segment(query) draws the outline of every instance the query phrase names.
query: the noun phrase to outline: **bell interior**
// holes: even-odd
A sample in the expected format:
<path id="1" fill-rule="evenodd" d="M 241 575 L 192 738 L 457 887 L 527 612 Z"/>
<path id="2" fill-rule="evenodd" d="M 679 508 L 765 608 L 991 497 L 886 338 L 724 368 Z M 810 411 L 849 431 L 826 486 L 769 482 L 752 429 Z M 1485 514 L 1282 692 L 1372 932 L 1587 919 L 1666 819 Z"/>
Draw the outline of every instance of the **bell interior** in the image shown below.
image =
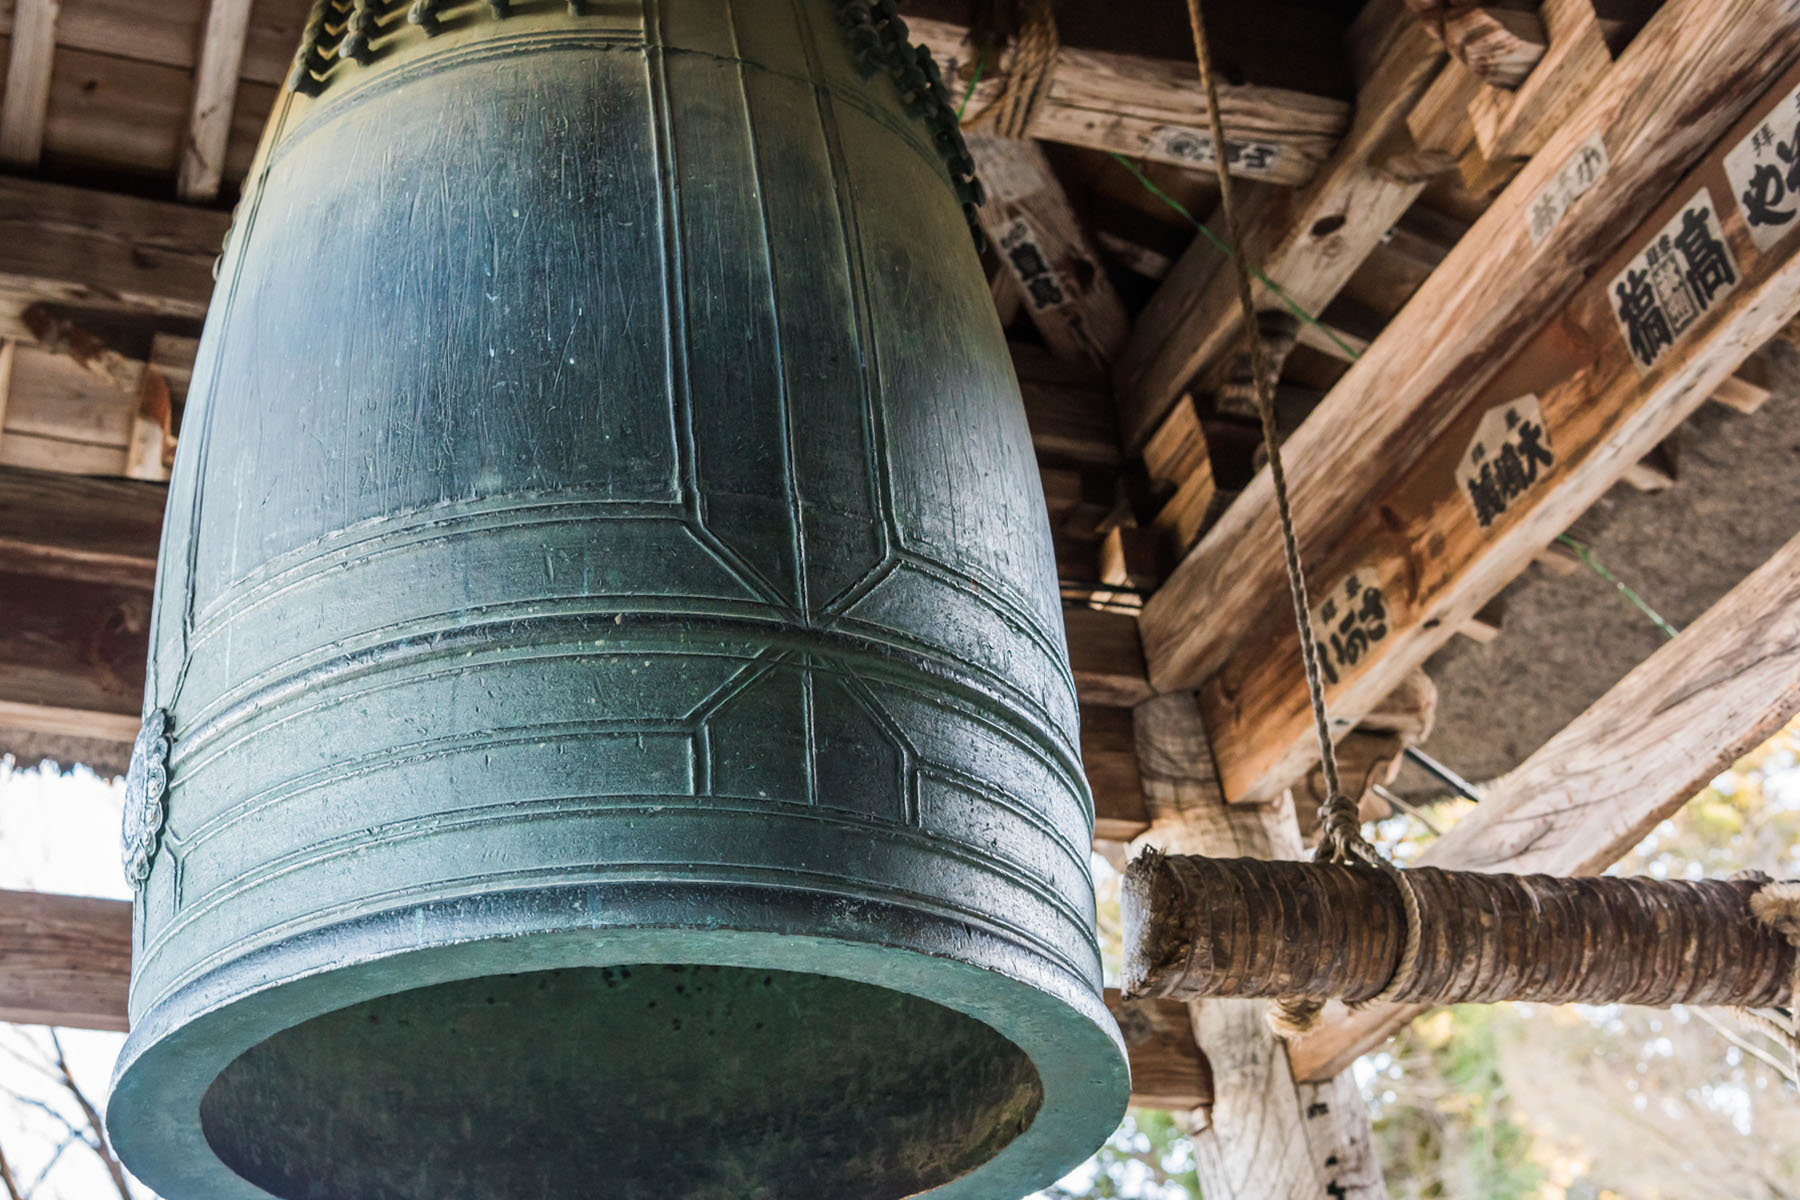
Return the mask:
<path id="1" fill-rule="evenodd" d="M 733 967 L 649 964 L 544 971 L 448 982 L 393 994 L 318 1016 L 270 1037 L 238 1057 L 212 1083 L 201 1104 L 202 1130 L 219 1159 L 246 1179 L 283 1200 L 546 1199 L 586 1195 L 619 1200 L 882 1200 L 913 1195 L 960 1177 L 990 1159 L 1031 1124 L 1044 1095 L 1030 1057 L 986 1024 L 934 1002 L 881 987 L 823 975 Z"/>

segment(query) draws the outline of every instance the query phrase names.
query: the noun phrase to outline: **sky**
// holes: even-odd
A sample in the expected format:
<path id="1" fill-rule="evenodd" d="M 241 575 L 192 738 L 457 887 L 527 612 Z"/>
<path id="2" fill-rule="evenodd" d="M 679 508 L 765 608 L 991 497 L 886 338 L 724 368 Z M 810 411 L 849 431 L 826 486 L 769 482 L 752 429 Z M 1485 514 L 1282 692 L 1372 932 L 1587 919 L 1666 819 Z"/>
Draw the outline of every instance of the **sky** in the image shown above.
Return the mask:
<path id="1" fill-rule="evenodd" d="M 130 899 L 118 854 L 123 781 L 99 778 L 82 766 L 64 774 L 51 767 L 26 767 L 0 756 L 0 888 Z M 42 1028 L 0 1025 L 0 1145 L 21 1188 L 28 1188 L 49 1167 L 31 1200 L 120 1200 L 99 1158 L 79 1145 L 64 1145 L 71 1133 L 64 1121 L 84 1126 L 81 1111 L 64 1089 L 38 1068 L 49 1043 Z M 111 1069 L 124 1036 L 120 1034 L 69 1030 L 59 1034 L 74 1077 L 95 1106 L 103 1110 Z"/>

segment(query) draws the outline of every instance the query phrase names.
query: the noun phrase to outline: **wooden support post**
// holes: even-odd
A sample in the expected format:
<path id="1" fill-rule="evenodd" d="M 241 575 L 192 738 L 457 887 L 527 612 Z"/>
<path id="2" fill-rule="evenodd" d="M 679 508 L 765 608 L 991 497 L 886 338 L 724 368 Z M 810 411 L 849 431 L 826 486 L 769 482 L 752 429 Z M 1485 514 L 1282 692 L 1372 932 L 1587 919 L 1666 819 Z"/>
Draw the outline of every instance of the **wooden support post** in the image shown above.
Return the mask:
<path id="1" fill-rule="evenodd" d="M 1059 359 L 1107 368 L 1124 341 L 1128 327 L 1127 315 L 1108 278 L 1103 261 L 1074 212 L 1043 151 L 1033 142 L 972 133 L 967 140 L 988 196 L 978 212 L 981 228 L 1024 298 L 1024 307 L 1052 353 Z"/>
<path id="2" fill-rule="evenodd" d="M 1425 850 L 1420 862 L 1445 869 L 1582 875 L 1602 872 L 1732 762 L 1768 738 L 1800 709 L 1800 537 L 1796 537 L 1692 624 L 1628 675 L 1510 774 L 1485 789 L 1483 804 Z M 1291 1047 L 1297 1072 L 1305 1078 L 1329 1077 L 1390 1036 L 1423 1008 L 1391 1005 L 1337 1018 Z"/>
<path id="3" fill-rule="evenodd" d="M 220 188 L 252 6 L 251 0 L 211 0 L 194 80 L 187 133 L 182 146 L 177 191 L 182 200 L 208 203 L 216 198 Z"/>
<path id="4" fill-rule="evenodd" d="M 1362 518 L 1338 534 L 1334 550 L 1312 560 L 1316 613 L 1334 721 L 1346 728 L 1467 621 L 1624 472 L 1663 441 L 1753 349 L 1765 343 L 1800 307 L 1800 238 L 1791 233 L 1757 250 L 1721 162 L 1767 113 L 1793 102 L 1800 73 L 1791 70 L 1639 226 L 1620 249 L 1411 466 L 1361 502 Z M 1254 801 L 1277 794 L 1315 762 L 1317 751 L 1292 628 L 1264 621 L 1267 640 L 1243 642 L 1201 692 L 1227 792 L 1232 800 Z M 1700 310 L 1647 358 L 1641 331 L 1628 331 L 1619 315 L 1620 289 L 1633 271 L 1643 280 L 1642 253 L 1676 227 L 1710 221 L 1707 239 L 1725 270 Z M 1493 504 L 1477 465 L 1487 454 L 1518 456 L 1522 436 L 1535 462 L 1530 477 Z M 1147 645 L 1155 599 L 1143 617 Z"/>
<path id="5" fill-rule="evenodd" d="M 1360 15 L 1350 37 L 1362 75 L 1354 121 L 1343 142 L 1310 185 L 1295 196 L 1261 206 L 1244 231 L 1244 253 L 1301 308 L 1316 315 L 1331 300 L 1423 188 L 1425 182 L 1396 180 L 1377 165 L 1373 158 L 1405 118 L 1443 60 L 1441 49 L 1393 0 L 1375 0 Z M 1115 370 L 1122 440 L 1129 451 L 1142 447 L 1195 376 L 1211 366 L 1221 368 L 1242 339 L 1242 317 L 1235 283 L 1219 252 L 1203 238 L 1196 238 L 1138 319 Z M 1260 283 L 1258 305 L 1279 304 Z"/>
<path id="6" fill-rule="evenodd" d="M 49 102 L 60 0 L 18 0 L 14 6 L 9 59 L 3 94 L 0 98 L 0 163 L 14 167 L 35 168 L 41 155 L 45 121 Z"/>
<path id="7" fill-rule="evenodd" d="M 1305 559 L 1324 590 L 1335 582 L 1317 561 L 1360 516 L 1378 513 L 1382 487 L 1432 445 L 1531 336 L 1599 269 L 1644 211 L 1645 199 L 1722 136 L 1800 51 L 1800 5 L 1791 0 L 1667 0 L 1575 115 L 1466 235 L 1398 316 L 1283 447 Z M 1198 686 L 1219 669 L 1242 638 L 1261 636 L 1262 615 L 1284 606 L 1285 585 L 1269 474 L 1265 469 L 1219 519 L 1143 610 L 1143 634 L 1155 684 L 1163 691 Z M 1596 135 L 1604 139 L 1608 166 L 1569 206 L 1540 213 L 1535 238 L 1532 218 L 1547 189 L 1578 184 L 1585 150 Z M 1720 191 L 1719 212 L 1734 213 L 1737 201 Z"/>
<path id="8" fill-rule="evenodd" d="M 1208 1200 L 1381 1200 L 1387 1196 L 1372 1142 L 1367 1112 L 1354 1081 L 1346 1073 L 1324 1083 L 1296 1084 L 1284 1050 L 1264 1024 L 1262 1001 L 1214 999 L 1193 1007 L 1194 1034 L 1213 1071 L 1213 1104 L 1210 1125 L 1194 1135 L 1201 1187 Z M 1293 859 L 1302 853 L 1289 801 L 1252 808 L 1225 806 L 1213 774 L 1207 738 L 1191 696 L 1173 693 L 1140 704 L 1135 713 L 1140 769 L 1154 825 L 1145 841 L 1175 852 Z"/>

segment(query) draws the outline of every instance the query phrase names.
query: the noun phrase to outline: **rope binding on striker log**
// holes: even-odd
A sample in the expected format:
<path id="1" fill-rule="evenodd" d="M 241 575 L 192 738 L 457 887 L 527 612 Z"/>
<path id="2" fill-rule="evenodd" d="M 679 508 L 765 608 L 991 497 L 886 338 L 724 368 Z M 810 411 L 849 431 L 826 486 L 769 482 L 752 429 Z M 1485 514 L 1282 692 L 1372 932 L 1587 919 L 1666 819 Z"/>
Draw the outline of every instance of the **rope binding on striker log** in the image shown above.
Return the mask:
<path id="1" fill-rule="evenodd" d="M 1313 859 L 1319 863 L 1359 863 L 1384 873 L 1398 890 L 1406 919 L 1407 943 L 1390 981 L 1369 1003 L 1380 1003 L 1405 989 L 1417 964 L 1420 925 L 1419 900 L 1407 877 L 1363 837 L 1357 802 L 1344 792 L 1330 731 L 1316 641 L 1311 625 L 1310 608 L 1278 438 L 1268 350 L 1262 338 L 1249 263 L 1244 254 L 1241 228 L 1231 187 L 1229 145 L 1225 135 L 1219 93 L 1199 0 L 1186 0 L 1197 65 L 1206 100 L 1214 166 L 1236 281 L 1262 438 L 1275 495 L 1288 584 L 1328 796 L 1320 809 L 1321 837 Z M 1316 1027 L 1323 1003 L 1307 997 L 1280 998 L 1270 1014 L 1270 1025 L 1279 1036 L 1291 1037 Z"/>

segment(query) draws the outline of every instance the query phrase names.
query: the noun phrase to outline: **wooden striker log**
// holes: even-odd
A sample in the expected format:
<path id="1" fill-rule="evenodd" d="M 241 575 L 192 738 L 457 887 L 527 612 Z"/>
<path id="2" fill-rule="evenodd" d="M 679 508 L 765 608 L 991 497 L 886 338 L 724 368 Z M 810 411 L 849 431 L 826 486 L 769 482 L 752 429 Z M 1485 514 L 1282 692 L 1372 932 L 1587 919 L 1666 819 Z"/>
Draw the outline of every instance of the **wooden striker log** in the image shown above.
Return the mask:
<path id="1" fill-rule="evenodd" d="M 1641 878 L 1518 876 L 1414 868 L 1405 872 L 1418 897 L 1422 924 L 1417 969 L 1392 1000 L 1413 1003 L 1518 1001 L 1748 1006 L 1787 1005 L 1796 952 L 1784 936 L 1753 915 L 1749 901 L 1762 885 L 1748 881 L 1665 881 Z M 1124 881 L 1125 995 L 1183 998 L 1299 996 L 1360 1002 L 1378 994 L 1393 976 L 1405 944 L 1405 919 L 1398 887 L 1385 873 L 1368 867 L 1151 854 L 1132 862 Z"/>

